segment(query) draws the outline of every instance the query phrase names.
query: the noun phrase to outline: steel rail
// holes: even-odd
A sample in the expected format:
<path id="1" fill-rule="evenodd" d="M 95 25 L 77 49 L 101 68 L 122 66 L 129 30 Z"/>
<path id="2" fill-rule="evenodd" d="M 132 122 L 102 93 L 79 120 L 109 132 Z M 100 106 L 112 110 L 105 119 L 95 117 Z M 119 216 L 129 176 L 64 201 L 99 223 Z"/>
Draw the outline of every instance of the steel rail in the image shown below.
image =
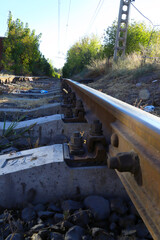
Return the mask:
<path id="1" fill-rule="evenodd" d="M 83 102 L 86 110 L 86 113 L 88 120 L 92 114 L 102 122 L 105 136 L 108 141 L 108 154 L 109 158 L 114 157 L 119 153 L 134 151 L 138 156 L 140 168 L 139 175 L 140 181 L 137 181 L 132 172 L 121 172 L 117 170 L 116 171 L 122 182 L 132 201 L 136 207 L 143 220 L 154 239 L 159 240 L 160 238 L 160 118 L 128 104 L 116 99 L 101 92 L 84 85 L 68 79 L 63 79 Z M 111 140 L 112 135 L 117 136 L 118 144 L 114 145 Z"/>

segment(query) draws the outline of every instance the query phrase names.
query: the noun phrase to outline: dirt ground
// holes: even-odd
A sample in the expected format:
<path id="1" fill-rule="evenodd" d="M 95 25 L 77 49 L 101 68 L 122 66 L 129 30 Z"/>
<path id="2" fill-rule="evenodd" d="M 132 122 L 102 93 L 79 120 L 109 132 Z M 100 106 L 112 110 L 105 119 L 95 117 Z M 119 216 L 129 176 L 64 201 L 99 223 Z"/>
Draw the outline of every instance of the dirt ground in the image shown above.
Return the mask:
<path id="1" fill-rule="evenodd" d="M 119 77 L 115 78 L 109 78 L 106 74 L 106 76 L 99 77 L 94 79 L 93 82 L 86 84 L 91 87 L 105 93 L 118 99 L 145 110 L 145 107 L 149 106 L 153 106 L 153 110 L 150 113 L 160 117 L 160 72 L 153 72 L 138 78 L 135 80 L 128 76 Z M 18 102 L 16 98 L 17 94 L 18 93 L 30 91 L 38 91 L 42 89 L 49 90 L 55 88 L 59 86 L 59 81 L 53 80 L 46 78 L 38 78 L 34 79 L 30 77 L 26 79 L 19 79 L 15 81 L 10 82 L 10 81 L 6 83 L 0 79 L 1 80 L 0 89 L 0 108 L 10 107 L 11 108 L 27 108 L 27 109 L 39 106 L 48 103 L 52 103 L 52 99 L 48 98 L 47 100 L 42 98 L 32 101 L 32 99 L 29 101 L 21 98 Z M 5 79 L 14 80 L 9 77 Z"/>
<path id="2" fill-rule="evenodd" d="M 112 79 L 105 76 L 102 77 L 97 80 L 95 80 L 91 83 L 87 84 L 89 86 L 100 91 L 116 98 L 130 104 L 140 108 L 143 110 L 146 110 L 147 106 L 152 106 L 153 111 L 150 112 L 150 113 L 160 117 L 160 74 L 159 72 L 155 72 L 146 75 L 135 80 L 127 76 L 122 77 L 112 78 Z"/>
<path id="3" fill-rule="evenodd" d="M 0 75 L 0 82 L 1 80 L 0 87 L 0 108 L 18 108 L 29 109 L 41 106 L 45 104 L 53 103 L 53 97 L 52 96 L 47 98 L 34 97 L 28 96 L 24 94 L 24 98 L 22 93 L 36 93 L 40 94 L 42 90 L 46 91 L 50 91 L 54 89 L 59 87 L 59 82 L 52 78 L 36 78 L 28 77 L 30 78 L 24 77 L 13 77 L 11 78 L 10 76 L 2 77 Z"/>

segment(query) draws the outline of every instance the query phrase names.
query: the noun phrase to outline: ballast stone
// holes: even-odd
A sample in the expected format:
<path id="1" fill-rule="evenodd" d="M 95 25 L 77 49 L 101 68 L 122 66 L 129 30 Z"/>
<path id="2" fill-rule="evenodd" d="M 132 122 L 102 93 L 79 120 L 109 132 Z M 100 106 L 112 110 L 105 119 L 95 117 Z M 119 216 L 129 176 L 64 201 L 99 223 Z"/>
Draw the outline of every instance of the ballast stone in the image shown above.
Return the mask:
<path id="1" fill-rule="evenodd" d="M 71 200 L 65 200 L 64 202 L 63 200 L 62 207 L 63 211 L 69 211 L 70 212 L 81 209 L 82 207 L 83 209 L 83 206 L 81 202 L 79 202 Z"/>
<path id="2" fill-rule="evenodd" d="M 96 220 L 104 220 L 108 218 L 110 214 L 110 208 L 109 201 L 106 199 L 100 196 L 92 195 L 94 196 L 90 196 L 86 198 L 85 197 L 84 203 L 85 207 L 90 209 L 94 216 Z"/>
<path id="3" fill-rule="evenodd" d="M 23 209 L 21 216 L 23 220 L 27 222 L 27 221 L 31 221 L 35 219 L 36 217 L 36 213 L 33 207 L 27 207 Z"/>
<path id="4" fill-rule="evenodd" d="M 22 234 L 17 233 L 13 233 L 9 235 L 5 240 L 24 240 L 24 238 Z"/>
<path id="5" fill-rule="evenodd" d="M 64 238 L 62 234 L 54 232 L 51 232 L 50 236 L 50 240 L 64 240 Z"/>
<path id="6" fill-rule="evenodd" d="M 85 230 L 81 227 L 77 225 L 78 226 L 73 226 L 73 227 L 69 229 L 65 236 L 65 240 L 74 240 L 72 239 L 78 240 L 82 240 L 83 235 L 85 234 Z"/>

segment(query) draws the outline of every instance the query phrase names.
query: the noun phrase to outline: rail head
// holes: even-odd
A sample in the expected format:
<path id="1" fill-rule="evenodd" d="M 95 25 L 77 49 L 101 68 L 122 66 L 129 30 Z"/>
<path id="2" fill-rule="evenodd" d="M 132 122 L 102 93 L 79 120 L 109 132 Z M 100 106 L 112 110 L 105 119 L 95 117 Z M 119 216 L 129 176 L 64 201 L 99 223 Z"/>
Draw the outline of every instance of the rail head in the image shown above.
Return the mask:
<path id="1" fill-rule="evenodd" d="M 99 91 L 79 83 L 69 79 L 65 79 L 73 89 L 76 93 L 77 92 L 86 104 L 88 99 L 94 103 L 94 107 L 90 106 L 93 108 L 91 109 L 94 113 L 96 110 L 96 106 L 103 108 L 106 111 L 113 116 L 113 118 L 117 119 L 127 126 L 128 127 L 134 130 L 136 129 L 138 134 L 147 141 L 158 149 L 160 149 L 160 141 L 158 141 L 160 136 L 160 118 L 142 110 L 136 107 L 130 105 L 117 99 L 103 93 Z M 102 115 L 102 111 L 97 117 L 104 119 L 101 115 Z M 148 138 L 149 134 L 151 136 Z"/>
<path id="2" fill-rule="evenodd" d="M 112 135 L 116 135 L 118 138 L 118 146 L 114 146 L 110 140 L 108 148 L 108 156 L 113 158 L 114 160 L 119 157 L 119 153 L 129 153 L 133 151 L 137 154 L 139 163 L 138 182 L 133 172 L 119 171 L 116 170 L 129 195 L 151 233 L 154 239 L 160 239 L 160 187 L 160 118 L 121 101 L 89 87 L 66 78 L 65 81 L 83 102 L 87 110 L 88 114 L 91 112 L 102 122 L 103 128 L 107 130 L 105 133 L 106 139 L 111 139 Z M 125 160 L 128 164 L 128 159 Z"/>

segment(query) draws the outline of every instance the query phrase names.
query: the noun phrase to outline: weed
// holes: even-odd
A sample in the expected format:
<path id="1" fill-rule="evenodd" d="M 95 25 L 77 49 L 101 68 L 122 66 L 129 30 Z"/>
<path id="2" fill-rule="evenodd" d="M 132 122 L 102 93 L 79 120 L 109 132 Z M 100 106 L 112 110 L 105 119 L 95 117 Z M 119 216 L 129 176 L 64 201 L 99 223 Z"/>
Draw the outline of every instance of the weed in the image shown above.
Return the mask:
<path id="1" fill-rule="evenodd" d="M 39 146 L 39 138 L 38 138 L 35 143 L 35 144 L 34 148 L 38 148 Z"/>
<path id="2" fill-rule="evenodd" d="M 65 210 L 67 211 L 64 211 L 63 216 L 64 214 L 64 220 L 66 220 L 71 216 L 69 212 L 69 210 Z"/>
<path id="3" fill-rule="evenodd" d="M 40 147 L 39 142 L 39 138 L 37 139 L 35 143 L 33 143 L 31 142 L 31 138 L 29 138 L 31 137 L 27 138 L 27 140 L 30 150 L 32 148 L 36 148 Z"/>
<path id="4" fill-rule="evenodd" d="M 148 104 L 143 104 L 142 106 L 142 99 L 139 100 L 139 102 L 137 98 L 133 105 L 134 106 L 143 110 L 144 110 L 144 109 L 147 105 Z"/>
<path id="5" fill-rule="evenodd" d="M 110 69 L 111 65 L 106 63 L 106 59 L 101 60 L 99 59 L 95 59 L 97 60 L 93 60 L 90 64 L 91 65 L 87 65 L 87 68 L 89 71 L 87 75 L 87 77 L 95 77 L 104 75 L 108 73 Z"/>
<path id="6" fill-rule="evenodd" d="M 23 135 L 23 138 L 25 133 L 26 133 L 36 125 L 36 123 L 33 124 L 26 128 L 21 129 L 17 130 L 16 129 L 17 126 L 19 122 L 23 120 L 26 117 L 24 116 L 23 116 L 16 121 L 11 122 L 7 129 L 6 128 L 6 119 L 4 119 L 3 129 L 2 132 L 2 136 L 0 138 L 0 149 L 4 149 L 13 145 L 16 140 L 21 138 Z"/>

